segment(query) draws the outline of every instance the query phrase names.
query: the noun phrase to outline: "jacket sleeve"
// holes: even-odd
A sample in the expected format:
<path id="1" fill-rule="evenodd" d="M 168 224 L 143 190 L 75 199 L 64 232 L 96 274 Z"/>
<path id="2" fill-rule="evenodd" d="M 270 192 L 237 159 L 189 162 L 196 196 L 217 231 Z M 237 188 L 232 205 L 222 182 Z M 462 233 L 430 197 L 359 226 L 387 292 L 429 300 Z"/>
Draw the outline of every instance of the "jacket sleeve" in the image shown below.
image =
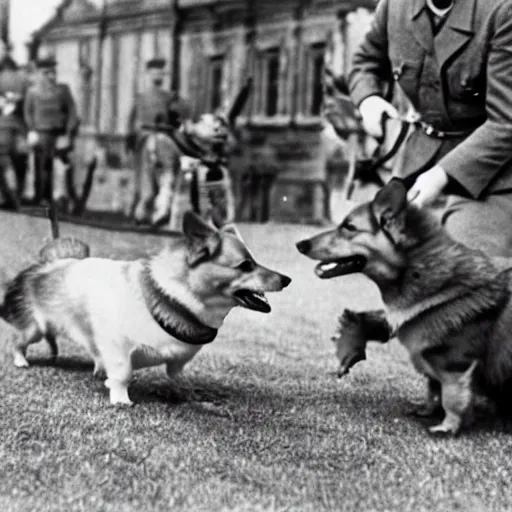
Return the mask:
<path id="1" fill-rule="evenodd" d="M 32 89 L 28 89 L 23 102 L 23 112 L 24 120 L 28 130 L 32 132 L 35 128 L 34 113 L 34 97 Z"/>
<path id="2" fill-rule="evenodd" d="M 63 100 L 67 115 L 66 130 L 67 134 L 71 136 L 76 129 L 78 124 L 78 116 L 75 102 L 72 95 L 71 91 L 67 85 L 63 84 L 62 87 L 62 92 Z"/>
<path id="3" fill-rule="evenodd" d="M 487 120 L 460 144 L 438 162 L 448 175 L 464 187 L 473 198 L 478 198 L 507 165 L 512 165 L 512 1 L 502 2 L 495 12 L 495 17 L 490 26 L 495 27 L 488 45 L 489 50 L 486 71 L 487 81 L 486 106 Z"/>
<path id="4" fill-rule="evenodd" d="M 388 54 L 387 20 L 388 16 L 388 0 L 380 0 L 376 9 L 372 23 L 362 43 L 354 54 L 352 61 L 352 68 L 349 74 L 349 90 L 353 102 L 357 108 L 366 97 L 374 95 L 383 96 L 384 85 L 392 83 L 392 69 Z"/>

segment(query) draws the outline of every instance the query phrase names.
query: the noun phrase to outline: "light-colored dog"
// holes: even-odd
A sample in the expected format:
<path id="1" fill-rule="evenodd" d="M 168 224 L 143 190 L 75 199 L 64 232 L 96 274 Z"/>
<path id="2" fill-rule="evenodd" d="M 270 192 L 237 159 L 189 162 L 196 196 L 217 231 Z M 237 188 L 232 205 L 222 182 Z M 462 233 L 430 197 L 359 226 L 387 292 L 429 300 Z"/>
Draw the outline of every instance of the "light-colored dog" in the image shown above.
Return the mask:
<path id="1" fill-rule="evenodd" d="M 56 337 L 62 335 L 82 344 L 88 349 L 95 362 L 95 371 L 105 370 L 107 378 L 105 384 L 110 390 L 111 404 L 132 404 L 127 390 L 133 370 L 165 363 L 168 375 L 175 375 L 206 344 L 213 341 L 226 316 L 236 305 L 266 313 L 271 310 L 263 292 L 281 290 L 292 281 L 288 277 L 259 265 L 254 259 L 234 226 L 224 226 L 220 231 L 190 212 L 184 218 L 183 235 L 172 237 L 165 247 L 154 256 L 134 261 L 119 261 L 92 257 L 59 259 L 34 266 L 20 273 L 8 286 L 1 316 L 22 333 L 15 343 L 14 362 L 17 367 L 27 367 L 26 351 L 29 345 L 46 338 L 56 355 Z"/>

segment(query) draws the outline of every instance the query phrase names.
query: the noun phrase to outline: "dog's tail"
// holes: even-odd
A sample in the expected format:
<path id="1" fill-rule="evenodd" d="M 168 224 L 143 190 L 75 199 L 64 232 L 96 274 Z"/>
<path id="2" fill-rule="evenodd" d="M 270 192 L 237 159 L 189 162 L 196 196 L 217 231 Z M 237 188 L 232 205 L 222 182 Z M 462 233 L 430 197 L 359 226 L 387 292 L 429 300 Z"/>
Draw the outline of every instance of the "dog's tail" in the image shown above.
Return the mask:
<path id="1" fill-rule="evenodd" d="M 23 331 L 30 326 L 36 326 L 49 344 L 52 356 L 55 359 L 58 355 L 58 347 L 54 333 L 46 327 L 41 326 L 34 313 L 33 297 L 30 291 L 30 283 L 41 267 L 41 264 L 35 264 L 23 271 L 8 283 L 3 301 L 0 305 L 0 318 L 19 331 Z"/>

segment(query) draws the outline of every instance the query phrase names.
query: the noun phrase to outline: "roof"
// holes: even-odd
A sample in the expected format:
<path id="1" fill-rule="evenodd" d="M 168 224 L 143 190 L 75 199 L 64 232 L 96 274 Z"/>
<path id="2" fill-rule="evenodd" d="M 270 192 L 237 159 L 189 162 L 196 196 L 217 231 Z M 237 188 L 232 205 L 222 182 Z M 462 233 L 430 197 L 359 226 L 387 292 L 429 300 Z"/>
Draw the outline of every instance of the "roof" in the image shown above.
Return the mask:
<path id="1" fill-rule="evenodd" d="M 33 37 L 40 37 L 50 31 L 55 27 L 70 22 L 82 22 L 90 20 L 100 20 L 102 9 L 89 0 L 62 0 L 55 10 L 55 14 L 48 20 L 37 30 L 33 33 Z"/>

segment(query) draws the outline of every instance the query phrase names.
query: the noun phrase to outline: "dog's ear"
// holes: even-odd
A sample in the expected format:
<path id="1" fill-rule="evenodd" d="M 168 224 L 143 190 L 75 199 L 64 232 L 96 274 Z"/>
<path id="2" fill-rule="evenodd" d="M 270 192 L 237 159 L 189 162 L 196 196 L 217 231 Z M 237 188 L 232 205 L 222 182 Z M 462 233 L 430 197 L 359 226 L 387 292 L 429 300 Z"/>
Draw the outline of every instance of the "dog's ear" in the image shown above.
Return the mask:
<path id="1" fill-rule="evenodd" d="M 403 232 L 405 220 L 405 213 L 407 205 L 407 190 L 402 180 L 398 178 L 392 178 L 376 195 L 371 205 L 374 216 L 381 228 L 389 234 L 396 242 L 399 238 L 399 235 Z"/>
<path id="2" fill-rule="evenodd" d="M 237 227 L 233 223 L 229 223 L 222 226 L 221 231 L 236 236 L 240 241 L 244 242 L 244 241 Z"/>
<path id="3" fill-rule="evenodd" d="M 230 224 L 225 224 L 221 229 L 222 232 L 230 234 L 235 236 L 245 247 L 245 249 L 250 256 L 254 259 L 255 259 L 252 253 L 247 246 L 246 243 L 237 227 L 236 227 L 234 223 L 228 223 Z"/>
<path id="4" fill-rule="evenodd" d="M 193 267 L 204 261 L 214 256 L 220 247 L 221 240 L 218 231 L 211 225 L 207 223 L 199 216 L 191 211 L 187 211 L 184 215 L 183 224 L 183 231 L 187 240 L 188 244 L 187 264 L 191 267 Z"/>

